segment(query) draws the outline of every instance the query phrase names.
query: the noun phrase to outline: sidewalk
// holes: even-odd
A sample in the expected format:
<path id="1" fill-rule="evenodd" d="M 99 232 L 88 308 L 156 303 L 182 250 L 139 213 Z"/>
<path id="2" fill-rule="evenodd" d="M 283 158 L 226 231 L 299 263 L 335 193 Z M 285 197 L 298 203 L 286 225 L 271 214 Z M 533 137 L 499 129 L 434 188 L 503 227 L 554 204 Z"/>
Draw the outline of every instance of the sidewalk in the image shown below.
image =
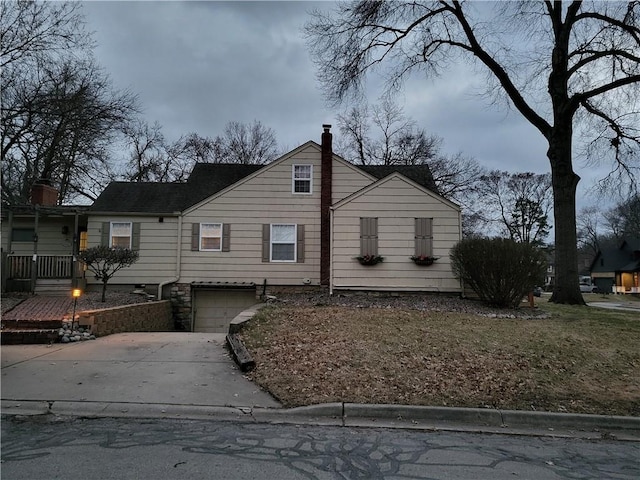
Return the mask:
<path id="1" fill-rule="evenodd" d="M 329 425 L 367 427 L 462 431 L 614 439 L 640 441 L 640 418 L 510 411 L 480 409 L 336 403 L 284 409 L 272 397 L 242 375 L 224 349 L 224 335 L 176 332 L 156 333 L 124 333 L 99 338 L 93 341 L 71 344 L 3 346 L 1 351 L 2 365 L 2 415 L 39 415 L 44 414 L 101 417 L 172 418 L 211 419 L 250 422 Z"/>
<path id="2" fill-rule="evenodd" d="M 587 303 L 588 306 L 593 307 L 608 309 L 628 311 L 637 312 L 640 316 L 640 302 L 628 301 L 621 301 L 619 302 L 591 302 Z"/>

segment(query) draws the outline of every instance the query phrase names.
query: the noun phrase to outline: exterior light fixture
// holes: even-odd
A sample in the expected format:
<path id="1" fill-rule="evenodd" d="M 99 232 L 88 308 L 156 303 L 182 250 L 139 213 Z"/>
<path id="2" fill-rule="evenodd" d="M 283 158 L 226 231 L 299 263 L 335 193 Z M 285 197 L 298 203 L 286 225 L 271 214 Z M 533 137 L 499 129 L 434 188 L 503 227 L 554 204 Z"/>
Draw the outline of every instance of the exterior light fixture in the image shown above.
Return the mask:
<path id="1" fill-rule="evenodd" d="M 82 290 L 78 288 L 74 288 L 72 291 L 72 296 L 74 299 L 73 312 L 71 322 L 71 330 L 73 333 L 75 322 L 75 316 L 78 298 L 82 295 Z"/>

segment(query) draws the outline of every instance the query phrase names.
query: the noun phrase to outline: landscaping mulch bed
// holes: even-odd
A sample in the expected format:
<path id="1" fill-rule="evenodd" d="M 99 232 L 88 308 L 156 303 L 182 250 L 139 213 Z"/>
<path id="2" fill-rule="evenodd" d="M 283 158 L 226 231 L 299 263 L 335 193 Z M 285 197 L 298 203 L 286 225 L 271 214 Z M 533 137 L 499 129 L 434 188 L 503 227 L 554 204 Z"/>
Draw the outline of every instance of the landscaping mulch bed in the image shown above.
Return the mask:
<path id="1" fill-rule="evenodd" d="M 256 361 L 256 368 L 248 375 L 287 406 L 293 406 L 337 401 L 492 408 L 640 416 L 640 322 L 634 313 L 607 311 L 587 307 L 549 306 L 539 301 L 537 309 L 524 308 L 508 312 L 491 310 L 476 302 L 441 296 L 389 297 L 362 296 L 330 297 L 307 296 L 286 296 L 262 311 L 242 332 L 242 338 Z"/>

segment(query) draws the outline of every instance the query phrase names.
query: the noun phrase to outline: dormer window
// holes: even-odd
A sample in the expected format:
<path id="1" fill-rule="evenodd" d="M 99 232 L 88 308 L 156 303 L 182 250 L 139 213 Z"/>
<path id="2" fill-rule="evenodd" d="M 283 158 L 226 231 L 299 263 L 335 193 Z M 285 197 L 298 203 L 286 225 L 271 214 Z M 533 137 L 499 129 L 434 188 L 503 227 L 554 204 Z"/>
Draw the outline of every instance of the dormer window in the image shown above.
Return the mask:
<path id="1" fill-rule="evenodd" d="M 312 165 L 293 165 L 292 180 L 292 193 L 299 194 L 312 194 L 312 180 L 313 172 Z"/>

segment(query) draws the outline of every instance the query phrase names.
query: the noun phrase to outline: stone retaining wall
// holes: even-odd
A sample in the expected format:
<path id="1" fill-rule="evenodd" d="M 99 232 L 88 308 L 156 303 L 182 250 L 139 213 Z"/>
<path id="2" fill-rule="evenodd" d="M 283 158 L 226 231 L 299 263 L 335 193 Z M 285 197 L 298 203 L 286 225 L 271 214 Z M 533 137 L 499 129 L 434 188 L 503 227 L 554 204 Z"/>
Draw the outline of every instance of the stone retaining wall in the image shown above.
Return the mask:
<path id="1" fill-rule="evenodd" d="M 79 323 L 81 327 L 90 328 L 91 333 L 97 336 L 103 336 L 116 333 L 131 332 L 173 331 L 173 321 L 171 303 L 167 300 L 97 310 L 79 312 Z"/>

